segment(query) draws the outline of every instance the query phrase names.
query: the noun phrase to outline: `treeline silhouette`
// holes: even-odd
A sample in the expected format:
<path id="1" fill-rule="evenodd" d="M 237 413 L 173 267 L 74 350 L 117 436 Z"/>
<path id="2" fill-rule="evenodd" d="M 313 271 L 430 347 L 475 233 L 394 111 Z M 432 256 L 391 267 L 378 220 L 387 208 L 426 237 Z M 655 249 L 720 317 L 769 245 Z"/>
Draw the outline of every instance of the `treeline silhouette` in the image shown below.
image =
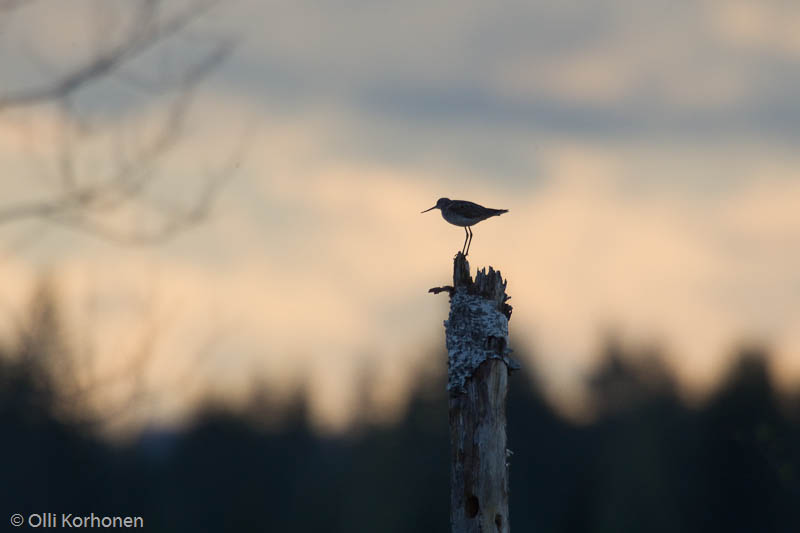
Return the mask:
<path id="1" fill-rule="evenodd" d="M 0 507 L 5 525 L 12 513 L 60 513 L 143 516 L 147 531 L 301 531 L 429 532 L 449 530 L 449 457 L 447 400 L 443 374 L 422 375 L 404 416 L 393 425 L 365 423 L 342 437 L 321 437 L 312 430 L 302 395 L 281 414 L 268 400 L 256 399 L 240 411 L 206 405 L 186 429 L 149 431 L 129 445 L 112 444 L 98 436 L 65 406 L 57 388 L 61 368 L 53 362 L 65 345 L 59 341 L 55 307 L 42 295 L 23 335 L 0 353 Z M 691 409 L 680 401 L 672 375 L 653 357 L 630 353 L 611 339 L 604 348 L 603 362 L 589 382 L 594 421 L 580 424 L 561 418 L 545 400 L 538 385 L 521 372 L 512 375 L 508 405 L 511 481 L 510 518 L 514 532 L 800 532 L 800 421 L 797 398 L 778 396 L 770 380 L 762 350 L 744 348 L 721 386 L 704 405 Z M 440 354 L 440 368 L 446 366 L 446 355 Z"/>

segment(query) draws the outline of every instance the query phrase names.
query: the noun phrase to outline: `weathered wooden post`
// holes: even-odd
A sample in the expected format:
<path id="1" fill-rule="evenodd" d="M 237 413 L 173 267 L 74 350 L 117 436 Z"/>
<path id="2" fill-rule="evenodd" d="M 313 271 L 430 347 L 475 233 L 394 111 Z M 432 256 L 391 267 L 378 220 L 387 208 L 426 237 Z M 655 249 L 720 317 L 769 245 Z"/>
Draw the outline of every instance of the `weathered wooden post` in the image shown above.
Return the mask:
<path id="1" fill-rule="evenodd" d="M 459 252 L 454 261 L 453 286 L 429 289 L 435 294 L 446 290 L 450 295 L 450 314 L 445 324 L 448 360 L 449 421 L 451 448 L 451 527 L 453 533 L 509 532 L 507 449 L 506 444 L 506 401 L 509 371 L 520 366 L 509 357 L 508 324 L 512 307 L 507 304 L 506 285 L 499 272 L 490 267 L 478 272 L 473 283 L 465 256 Z"/>

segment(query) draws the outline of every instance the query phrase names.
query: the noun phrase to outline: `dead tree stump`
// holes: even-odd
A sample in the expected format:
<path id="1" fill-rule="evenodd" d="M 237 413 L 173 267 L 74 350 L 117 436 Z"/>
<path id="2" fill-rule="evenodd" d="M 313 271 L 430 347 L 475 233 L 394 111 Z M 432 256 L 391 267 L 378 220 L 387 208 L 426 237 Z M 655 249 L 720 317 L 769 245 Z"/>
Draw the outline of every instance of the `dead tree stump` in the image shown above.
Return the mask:
<path id="1" fill-rule="evenodd" d="M 506 401 L 509 371 L 520 366 L 508 356 L 512 352 L 508 345 L 508 323 L 512 307 L 507 304 L 506 285 L 499 272 L 490 267 L 477 272 L 475 282 L 471 278 L 467 259 L 459 252 L 454 261 L 453 285 L 429 290 L 435 293 L 446 291 L 450 294 L 450 314 L 445 324 L 448 358 L 449 421 L 451 448 L 451 527 L 453 533 L 508 532 L 508 472 L 506 438 Z"/>

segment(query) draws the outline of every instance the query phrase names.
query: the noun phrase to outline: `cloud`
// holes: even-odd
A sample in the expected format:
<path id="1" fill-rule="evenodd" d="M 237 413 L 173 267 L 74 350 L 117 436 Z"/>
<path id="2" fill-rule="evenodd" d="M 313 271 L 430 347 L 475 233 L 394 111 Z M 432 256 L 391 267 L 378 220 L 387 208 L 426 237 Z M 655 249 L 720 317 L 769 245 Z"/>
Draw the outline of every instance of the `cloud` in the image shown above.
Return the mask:
<path id="1" fill-rule="evenodd" d="M 792 293 L 785 288 L 800 285 L 800 256 L 789 245 L 800 234 L 800 221 L 795 213 L 800 191 L 791 175 L 796 162 L 742 150 L 748 169 L 711 150 L 693 164 L 691 154 L 665 151 L 658 156 L 627 147 L 577 144 L 561 141 L 539 147 L 538 157 L 546 179 L 539 186 L 523 191 L 471 182 L 452 189 L 444 177 L 350 159 L 309 166 L 299 157 L 281 179 L 273 179 L 270 153 L 250 160 L 247 175 L 234 182 L 212 227 L 181 253 L 166 253 L 154 261 L 144 251 L 125 259 L 116 252 L 72 258 L 68 263 L 76 302 L 91 295 L 104 309 L 92 327 L 101 338 L 115 339 L 141 321 L 141 292 L 157 294 L 156 316 L 170 316 L 159 338 L 159 349 L 178 373 L 201 350 L 209 334 L 220 338 L 210 368 L 198 374 L 222 389 L 246 391 L 253 376 L 262 375 L 267 387 L 308 381 L 315 411 L 323 427 L 340 427 L 354 416 L 359 368 L 366 361 L 400 380 L 421 362 L 418 345 L 440 336 L 447 303 L 426 293 L 428 287 L 448 283 L 451 254 L 461 246 L 463 231 L 444 222 L 437 213 L 418 214 L 445 194 L 512 209 L 508 215 L 476 225 L 471 257 L 473 268 L 490 263 L 507 275 L 515 309 L 511 337 L 533 342 L 553 393 L 564 403 L 573 402 L 584 374 L 592 367 L 600 333 L 612 326 L 634 339 L 664 343 L 674 365 L 692 391 L 703 390 L 714 382 L 738 339 L 756 337 L 770 340 L 785 368 L 792 369 L 788 355 L 800 350 Z M 710 188 L 699 183 L 668 181 L 677 157 L 698 174 L 709 160 L 737 177 L 737 186 Z M 290 218 L 272 217 L 238 208 L 240 193 L 265 209 L 282 202 Z M 188 251 L 194 246 L 218 250 L 216 262 L 199 261 Z M 641 171 L 663 172 L 635 188 L 631 183 Z M 315 146 L 299 134 L 299 146 Z M 316 124 L 308 135 L 322 135 Z"/>
<path id="2" fill-rule="evenodd" d="M 739 0 L 734 1 L 718 1 L 709 3 L 708 9 L 713 15 L 711 19 L 715 34 L 730 46 L 747 51 L 763 52 L 774 55 L 782 55 L 797 58 L 800 53 L 800 38 L 795 30 L 800 21 L 800 10 L 796 4 L 779 0 L 755 3 Z"/>
<path id="3" fill-rule="evenodd" d="M 366 360 L 384 382 L 402 383 L 427 354 L 418 346 L 440 341 L 447 302 L 424 291 L 449 281 L 452 254 L 461 247 L 463 230 L 445 223 L 436 212 L 419 214 L 441 196 L 468 199 L 512 212 L 476 226 L 471 258 L 473 269 L 490 263 L 507 274 L 514 307 L 511 335 L 532 339 L 552 392 L 568 403 L 592 363 L 599 334 L 611 325 L 636 340 L 664 342 L 687 386 L 699 390 L 713 382 L 738 339 L 766 338 L 776 350 L 776 368 L 799 377 L 800 319 L 793 296 L 800 280 L 798 201 L 794 138 L 800 130 L 797 110 L 796 37 L 788 30 L 796 10 L 778 2 L 676 4 L 661 0 L 640 5 L 610 0 L 590 7 L 540 2 L 490 6 L 481 2 L 429 3 L 324 5 L 299 2 L 243 2 L 221 12 L 215 21 L 245 37 L 236 54 L 203 91 L 187 144 L 170 159 L 164 197 L 180 202 L 197 181 L 198 165 L 205 170 L 234 144 L 239 119 L 246 116 L 255 127 L 248 153 L 209 224 L 157 250 L 124 251 L 55 230 L 3 271 L 9 283 L 22 288 L 41 263 L 56 264 L 84 329 L 90 329 L 101 352 L 111 359 L 133 346 L 144 315 L 162 324 L 158 336 L 159 370 L 150 379 L 163 389 L 194 364 L 197 353 L 213 352 L 191 377 L 197 385 L 191 395 L 164 394 L 155 416 L 177 418 L 206 387 L 242 397 L 256 377 L 281 392 L 305 381 L 320 425 L 339 428 L 354 417 L 357 379 Z M 27 195 L 33 188 L 10 172 L 31 160 L 19 149 L 21 126 L 0 122 L 0 146 L 8 189 Z M 392 410 L 402 403 L 402 385 L 379 399 Z M 56 155 L 44 134 L 35 136 L 44 157 Z M 145 123 L 156 109 L 136 114 Z M 48 129 L 46 112 L 33 111 Z"/>
<path id="4" fill-rule="evenodd" d="M 714 2 L 680 4 L 658 0 L 633 6 L 628 2 L 610 0 L 591 6 L 556 5 L 546 2 L 508 3 L 501 7 L 473 2 L 460 3 L 457 9 L 447 3 L 406 3 L 397 7 L 359 5 L 340 10 L 302 2 L 273 2 L 267 7 L 254 3 L 232 16 L 243 27 L 252 29 L 238 59 L 232 62 L 230 81 L 258 93 L 265 106 L 333 106 L 372 120 L 406 120 L 424 126 L 450 124 L 453 129 L 494 125 L 537 132 L 634 138 L 645 136 L 796 136 L 798 123 L 794 100 L 800 81 L 794 74 L 796 32 L 789 31 L 797 11 L 785 2 L 738 3 Z M 752 21 L 753 28 L 739 31 L 736 21 Z M 767 48 L 749 46 L 753 40 L 773 43 Z M 271 16 L 254 16 L 259 9 L 267 10 Z"/>

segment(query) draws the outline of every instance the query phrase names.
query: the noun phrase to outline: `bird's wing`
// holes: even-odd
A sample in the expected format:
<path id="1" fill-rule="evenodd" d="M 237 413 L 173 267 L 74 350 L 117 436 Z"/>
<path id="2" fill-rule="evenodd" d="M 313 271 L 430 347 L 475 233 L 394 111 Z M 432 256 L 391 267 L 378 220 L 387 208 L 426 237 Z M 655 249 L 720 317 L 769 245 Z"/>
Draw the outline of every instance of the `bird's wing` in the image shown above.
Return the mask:
<path id="1" fill-rule="evenodd" d="M 453 200 L 449 207 L 453 210 L 464 216 L 471 218 L 481 217 L 486 215 L 486 208 L 473 202 L 461 200 Z"/>

